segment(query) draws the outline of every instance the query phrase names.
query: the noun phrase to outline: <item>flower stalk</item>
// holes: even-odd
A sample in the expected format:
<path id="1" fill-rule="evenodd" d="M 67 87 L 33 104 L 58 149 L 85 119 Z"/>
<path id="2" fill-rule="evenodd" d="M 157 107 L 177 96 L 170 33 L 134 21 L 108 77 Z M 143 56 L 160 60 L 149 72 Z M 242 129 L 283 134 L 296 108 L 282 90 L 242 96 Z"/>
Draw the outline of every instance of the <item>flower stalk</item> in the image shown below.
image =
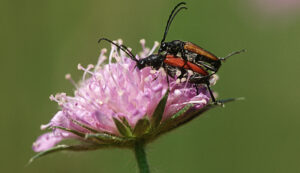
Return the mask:
<path id="1" fill-rule="evenodd" d="M 150 173 L 150 171 L 146 156 L 145 147 L 144 149 L 145 145 L 145 144 L 143 140 L 139 140 L 135 142 L 134 148 L 135 156 L 138 164 L 139 170 L 140 173 Z"/>

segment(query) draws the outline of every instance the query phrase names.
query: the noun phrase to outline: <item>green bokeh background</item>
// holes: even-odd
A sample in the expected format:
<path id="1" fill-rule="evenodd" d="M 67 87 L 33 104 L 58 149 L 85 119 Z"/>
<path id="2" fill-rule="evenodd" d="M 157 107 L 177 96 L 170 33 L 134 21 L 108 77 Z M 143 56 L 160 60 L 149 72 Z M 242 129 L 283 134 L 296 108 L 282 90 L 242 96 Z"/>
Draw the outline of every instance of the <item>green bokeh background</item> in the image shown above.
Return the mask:
<path id="1" fill-rule="evenodd" d="M 208 112 L 187 125 L 162 137 L 147 147 L 148 157 L 152 171 L 158 173 L 168 172 L 247 173 L 291 173 L 300 171 L 300 127 L 299 102 L 300 28 L 300 11 L 292 14 L 266 14 L 251 5 L 251 1 L 235 0 L 222 1 L 216 0 L 206 0 L 196 1 L 188 0 L 189 10 L 179 14 L 171 27 L 168 40 L 178 39 L 191 41 L 200 45 L 220 56 L 224 56 L 233 51 L 246 48 L 249 52 L 230 58 L 219 71 L 220 79 L 214 89 L 223 98 L 244 96 L 247 100 L 228 104 L 225 109 L 219 108 Z M 71 95 L 74 88 L 63 76 L 69 72 L 77 82 L 83 74 L 77 70 L 77 63 L 85 64 L 96 63 L 100 48 L 96 40 L 103 36 L 113 39 L 122 38 L 125 44 L 133 48 L 135 52 L 140 49 L 139 40 L 145 37 L 148 46 L 152 46 L 154 41 L 161 39 L 167 18 L 172 8 L 178 1 L 173 0 L 163 1 L 125 1 L 121 0 L 109 1 L 100 0 L 96 1 L 60 1 L 56 0 L 48 1 L 31 0 L 27 1 L 7 1 L 3 0 L 0 9 L 0 50 L 1 63 L 0 72 L 2 81 L 0 86 L 1 96 L 0 122 L 1 148 L 0 164 L 1 172 L 54 172 L 58 173 L 63 172 L 138 172 L 133 153 L 129 150 L 114 149 L 77 153 L 57 153 L 43 158 L 26 167 L 27 160 L 35 154 L 31 149 L 32 142 L 43 133 L 39 128 L 41 124 L 47 123 L 58 110 L 57 104 L 49 101 L 49 95 L 58 92 L 66 92 Z"/>

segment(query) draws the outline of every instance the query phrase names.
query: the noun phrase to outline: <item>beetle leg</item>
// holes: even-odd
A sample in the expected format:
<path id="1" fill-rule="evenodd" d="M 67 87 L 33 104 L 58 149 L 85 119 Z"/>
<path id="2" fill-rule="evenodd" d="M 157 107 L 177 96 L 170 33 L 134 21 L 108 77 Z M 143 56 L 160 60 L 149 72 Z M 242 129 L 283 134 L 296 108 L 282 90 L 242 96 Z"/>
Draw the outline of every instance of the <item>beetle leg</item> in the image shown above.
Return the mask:
<path id="1" fill-rule="evenodd" d="M 181 72 L 179 76 L 177 77 L 180 79 L 184 77 L 184 76 L 187 72 L 184 68 L 180 68 L 180 72 Z"/>
<path id="2" fill-rule="evenodd" d="M 243 50 L 233 52 L 222 58 L 218 58 L 223 61 L 224 61 L 228 58 L 234 55 L 239 54 L 243 52 L 247 52 L 246 51 L 245 49 L 241 49 Z"/>
<path id="3" fill-rule="evenodd" d="M 216 102 L 215 98 L 210 88 L 210 85 L 208 80 L 206 84 L 208 89 L 213 103 L 217 103 Z"/>
<path id="4" fill-rule="evenodd" d="M 181 50 L 181 54 L 182 58 L 185 62 L 183 66 L 182 67 L 183 69 L 184 67 L 184 66 L 188 64 L 187 63 L 188 60 L 186 56 L 184 48 L 182 46 Z"/>
<path id="5" fill-rule="evenodd" d="M 224 103 L 221 101 L 216 101 L 216 100 L 210 88 L 210 85 L 208 81 L 206 84 L 212 99 L 213 104 L 222 106 L 223 107 L 224 107 Z"/>
<path id="6" fill-rule="evenodd" d="M 170 88 L 169 83 L 169 73 L 168 69 L 165 65 L 165 63 L 162 64 L 163 69 L 165 69 L 166 73 L 167 80 L 168 86 L 168 90 Z"/>
<path id="7" fill-rule="evenodd" d="M 195 84 L 196 91 L 197 95 L 199 95 L 199 91 L 198 90 L 197 84 Z"/>

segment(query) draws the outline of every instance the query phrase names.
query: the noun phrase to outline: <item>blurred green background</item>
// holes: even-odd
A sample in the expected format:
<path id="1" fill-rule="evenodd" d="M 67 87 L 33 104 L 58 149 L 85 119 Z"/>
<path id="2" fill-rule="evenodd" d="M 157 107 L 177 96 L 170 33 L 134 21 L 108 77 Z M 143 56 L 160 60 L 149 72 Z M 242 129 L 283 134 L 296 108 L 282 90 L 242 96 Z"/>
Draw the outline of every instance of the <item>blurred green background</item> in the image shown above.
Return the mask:
<path id="1" fill-rule="evenodd" d="M 167 40 L 179 39 L 191 41 L 220 56 L 224 56 L 233 51 L 246 48 L 248 52 L 230 58 L 219 71 L 220 79 L 213 89 L 219 93 L 220 98 L 245 96 L 246 100 L 228 104 L 223 108 L 219 108 L 208 112 L 187 125 L 160 138 L 147 147 L 149 162 L 153 173 L 167 172 L 248 173 L 271 173 L 300 172 L 300 127 L 299 100 L 300 30 L 300 5 L 289 0 L 280 2 L 279 7 L 271 0 L 262 0 L 269 3 L 256 3 L 260 0 L 231 0 L 225 1 L 213 0 L 187 1 L 189 10 L 178 15 L 171 27 Z M 29 158 L 35 154 L 31 149 L 31 145 L 42 132 L 39 127 L 49 121 L 58 109 L 57 104 L 49 101 L 49 95 L 61 92 L 72 94 L 74 88 L 63 76 L 69 72 L 77 82 L 83 74 L 77 70 L 77 63 L 85 64 L 96 63 L 100 48 L 96 41 L 103 36 L 113 39 L 123 38 L 125 44 L 133 48 L 136 53 L 140 49 L 139 40 L 144 37 L 150 47 L 156 39 L 160 42 L 169 12 L 179 1 L 172 0 L 164 1 L 125 1 L 121 0 L 107 1 L 102 0 L 94 1 L 60 1 L 56 0 L 46 1 L 31 0 L 27 1 L 9 1 L 3 0 L 0 7 L 1 37 L 0 45 L 1 69 L 1 110 L 0 132 L 1 136 L 1 172 L 58 172 L 138 172 L 133 153 L 129 150 L 113 149 L 79 153 L 58 153 L 41 158 L 29 166 L 25 167 Z"/>

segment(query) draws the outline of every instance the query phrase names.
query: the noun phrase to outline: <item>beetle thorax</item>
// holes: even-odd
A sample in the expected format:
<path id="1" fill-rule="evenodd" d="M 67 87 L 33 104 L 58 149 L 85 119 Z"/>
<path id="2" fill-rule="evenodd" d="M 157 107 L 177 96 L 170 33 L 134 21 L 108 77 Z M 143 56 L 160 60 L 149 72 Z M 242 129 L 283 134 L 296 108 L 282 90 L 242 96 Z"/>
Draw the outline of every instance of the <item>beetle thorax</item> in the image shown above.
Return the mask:
<path id="1" fill-rule="evenodd" d="M 137 67 L 140 69 L 144 68 L 145 67 L 149 67 L 147 66 L 151 67 L 155 69 L 159 69 L 162 65 L 163 62 L 165 58 L 163 57 L 166 57 L 160 54 L 153 54 L 143 59 L 139 60 Z"/>
<path id="2" fill-rule="evenodd" d="M 176 40 L 166 43 L 167 51 L 169 53 L 175 55 L 182 49 L 182 44 L 183 42 L 179 40 Z"/>

